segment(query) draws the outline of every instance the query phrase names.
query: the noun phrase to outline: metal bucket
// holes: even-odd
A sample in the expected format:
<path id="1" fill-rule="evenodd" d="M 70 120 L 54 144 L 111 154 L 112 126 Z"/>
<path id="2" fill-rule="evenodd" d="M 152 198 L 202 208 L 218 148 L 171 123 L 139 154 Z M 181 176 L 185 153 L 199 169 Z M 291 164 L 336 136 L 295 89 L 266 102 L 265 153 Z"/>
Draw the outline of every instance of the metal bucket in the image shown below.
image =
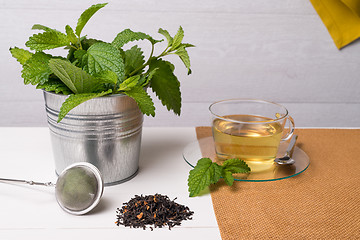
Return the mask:
<path id="1" fill-rule="evenodd" d="M 133 99 L 125 95 L 121 94 L 95 98 L 85 102 L 70 111 L 60 123 L 57 123 L 58 115 L 62 104 L 68 96 L 44 91 L 44 95 L 48 124 L 50 131 L 52 145 L 55 162 L 56 173 L 59 174 L 69 165 L 76 162 L 89 162 L 96 166 L 101 172 L 105 185 L 114 185 L 128 180 L 135 176 L 138 170 L 143 116 L 136 103 Z"/>

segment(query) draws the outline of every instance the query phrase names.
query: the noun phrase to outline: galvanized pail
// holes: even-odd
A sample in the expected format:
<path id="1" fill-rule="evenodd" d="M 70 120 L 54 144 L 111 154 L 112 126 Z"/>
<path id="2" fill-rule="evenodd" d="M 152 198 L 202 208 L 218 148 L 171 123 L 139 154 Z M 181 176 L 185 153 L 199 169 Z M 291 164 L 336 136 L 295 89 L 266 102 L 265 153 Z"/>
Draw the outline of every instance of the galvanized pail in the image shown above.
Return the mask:
<path id="1" fill-rule="evenodd" d="M 96 166 L 101 172 L 105 185 L 114 185 L 128 180 L 135 176 L 138 170 L 143 116 L 136 103 L 133 99 L 125 95 L 121 94 L 95 98 L 85 102 L 70 111 L 60 123 L 57 123 L 58 115 L 62 104 L 68 96 L 44 91 L 44 95 L 48 124 L 50 132 L 56 171 L 59 174 L 69 165 L 76 162 L 89 162 Z"/>

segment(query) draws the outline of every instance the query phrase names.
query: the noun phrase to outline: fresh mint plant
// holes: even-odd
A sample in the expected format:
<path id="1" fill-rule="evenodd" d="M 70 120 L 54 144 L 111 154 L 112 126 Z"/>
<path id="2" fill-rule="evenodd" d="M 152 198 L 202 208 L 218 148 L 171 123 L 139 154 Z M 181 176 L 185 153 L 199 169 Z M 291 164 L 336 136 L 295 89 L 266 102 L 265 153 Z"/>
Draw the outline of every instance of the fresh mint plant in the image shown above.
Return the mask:
<path id="1" fill-rule="evenodd" d="M 111 43 L 89 38 L 81 34 L 83 29 L 92 16 L 100 9 L 104 7 L 107 3 L 93 5 L 85 10 L 78 20 L 75 30 L 69 25 L 65 25 L 65 33 L 40 24 L 33 25 L 32 29 L 43 31 L 30 37 L 25 45 L 35 52 L 15 47 L 10 49 L 11 54 L 23 67 L 21 75 L 25 84 L 36 85 L 36 88 L 54 92 L 58 94 L 69 95 L 61 107 L 58 119 L 59 123 L 70 110 L 82 103 L 93 98 L 114 94 L 123 93 L 134 99 L 144 114 L 155 116 L 155 108 L 152 100 L 146 91 L 149 86 L 168 110 L 172 110 L 175 114 L 180 115 L 181 103 L 180 83 L 174 73 L 174 65 L 162 58 L 171 54 L 178 55 L 190 74 L 191 74 L 189 54 L 186 49 L 195 46 L 183 42 L 184 32 L 181 25 L 173 38 L 168 31 L 160 28 L 158 32 L 167 39 L 167 46 L 158 56 L 154 56 L 155 45 L 164 40 L 156 40 L 147 34 L 126 29 L 119 33 Z M 151 45 L 151 52 L 149 57 L 146 61 L 142 50 L 136 45 L 127 50 L 123 49 L 124 45 L 138 40 L 148 40 Z M 53 56 L 43 51 L 63 47 L 68 51 L 67 57 Z"/>
<path id="2" fill-rule="evenodd" d="M 227 185 L 232 186 L 234 180 L 233 173 L 246 173 L 250 172 L 250 168 L 248 166 L 243 160 L 235 159 L 229 159 L 224 161 L 223 165 L 219 165 L 211 160 L 210 158 L 201 158 L 197 163 L 195 167 L 189 173 L 188 182 L 188 186 L 189 196 L 192 197 L 197 196 L 200 192 L 211 184 L 217 183 L 220 179 L 222 177 L 225 181 Z"/>

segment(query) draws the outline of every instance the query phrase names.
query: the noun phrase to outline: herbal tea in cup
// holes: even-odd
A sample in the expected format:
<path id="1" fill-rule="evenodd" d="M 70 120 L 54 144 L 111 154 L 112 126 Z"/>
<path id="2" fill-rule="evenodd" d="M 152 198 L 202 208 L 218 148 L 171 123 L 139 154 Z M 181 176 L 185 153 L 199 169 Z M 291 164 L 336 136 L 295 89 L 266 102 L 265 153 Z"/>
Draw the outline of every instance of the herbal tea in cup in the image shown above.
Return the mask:
<path id="1" fill-rule="evenodd" d="M 286 108 L 279 104 L 274 103 L 261 100 L 234 99 L 216 102 L 210 105 L 209 109 L 212 116 L 212 129 L 216 153 L 219 160 L 224 160 L 232 158 L 238 158 L 244 160 L 249 166 L 252 172 L 258 172 L 269 169 L 274 165 L 274 160 L 277 154 L 280 142 L 287 140 L 292 136 L 294 129 L 294 120 L 289 116 Z M 287 121 L 290 122 L 288 131 L 284 131 Z"/>

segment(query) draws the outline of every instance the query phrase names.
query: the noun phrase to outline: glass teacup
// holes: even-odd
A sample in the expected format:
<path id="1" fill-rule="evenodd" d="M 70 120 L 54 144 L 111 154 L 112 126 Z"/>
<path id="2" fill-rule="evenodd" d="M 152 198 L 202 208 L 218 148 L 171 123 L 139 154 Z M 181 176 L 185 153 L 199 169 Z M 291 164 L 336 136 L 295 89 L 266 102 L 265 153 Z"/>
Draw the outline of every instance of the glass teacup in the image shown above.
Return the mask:
<path id="1" fill-rule="evenodd" d="M 288 110 L 283 106 L 279 104 L 262 100 L 244 99 L 230 99 L 216 102 L 210 105 L 209 109 L 212 117 L 212 129 L 216 153 L 219 160 L 224 160 L 232 158 L 238 158 L 244 160 L 249 166 L 252 172 L 258 172 L 266 170 L 272 167 L 277 154 L 279 145 L 281 141 L 285 141 L 291 138 L 295 127 L 293 119 L 288 114 Z M 286 122 L 289 122 L 289 130 L 285 131 Z"/>

